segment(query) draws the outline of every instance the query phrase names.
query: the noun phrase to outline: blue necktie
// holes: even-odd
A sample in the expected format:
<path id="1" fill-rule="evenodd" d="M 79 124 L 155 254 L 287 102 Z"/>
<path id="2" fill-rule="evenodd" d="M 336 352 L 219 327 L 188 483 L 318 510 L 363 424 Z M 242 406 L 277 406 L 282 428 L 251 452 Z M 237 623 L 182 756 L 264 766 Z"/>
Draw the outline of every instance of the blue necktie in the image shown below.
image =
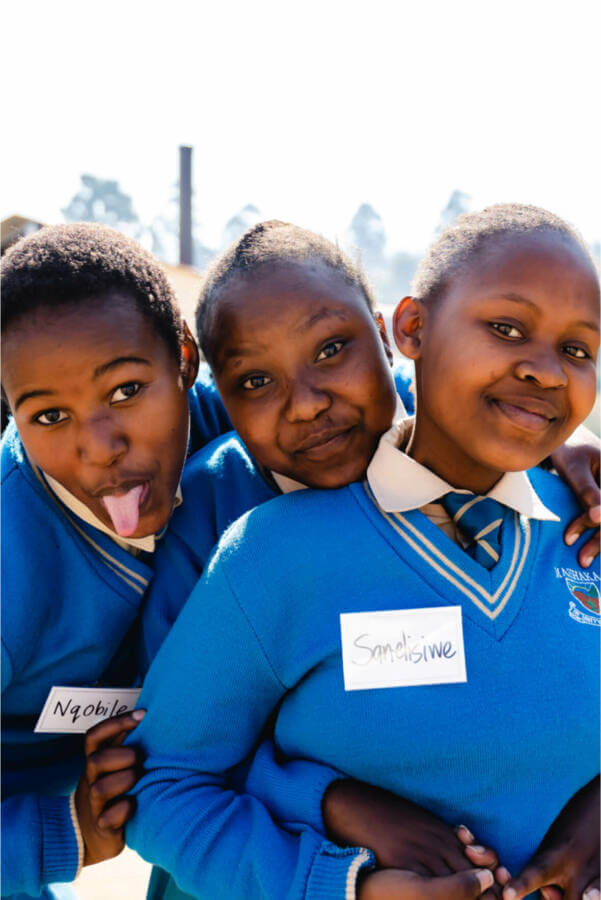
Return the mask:
<path id="1" fill-rule="evenodd" d="M 468 543 L 466 550 L 478 563 L 490 570 L 500 559 L 500 535 L 504 514 L 506 508 L 499 502 L 490 498 L 468 493 L 460 493 L 450 492 L 440 499 L 441 503 Z"/>

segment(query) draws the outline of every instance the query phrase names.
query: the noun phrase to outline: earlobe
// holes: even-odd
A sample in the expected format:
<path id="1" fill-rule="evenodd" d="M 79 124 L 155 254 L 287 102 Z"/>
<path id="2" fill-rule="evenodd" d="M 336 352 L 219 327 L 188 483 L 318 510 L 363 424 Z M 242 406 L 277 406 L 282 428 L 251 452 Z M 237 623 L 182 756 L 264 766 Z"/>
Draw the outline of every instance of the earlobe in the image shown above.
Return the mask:
<path id="1" fill-rule="evenodd" d="M 383 316 L 380 312 L 375 312 L 374 317 L 379 334 L 383 344 L 386 356 L 391 367 L 393 366 L 394 360 L 390 341 Z"/>
<path id="2" fill-rule="evenodd" d="M 191 388 L 195 381 L 198 373 L 199 365 L 199 353 L 197 344 L 186 322 L 184 322 L 184 339 L 181 348 L 181 373 L 185 388 L 187 389 Z"/>
<path id="3" fill-rule="evenodd" d="M 405 296 L 396 307 L 393 317 L 393 331 L 395 343 L 402 354 L 411 359 L 416 360 L 421 356 L 423 326 L 426 313 L 421 302 L 410 296 Z"/>

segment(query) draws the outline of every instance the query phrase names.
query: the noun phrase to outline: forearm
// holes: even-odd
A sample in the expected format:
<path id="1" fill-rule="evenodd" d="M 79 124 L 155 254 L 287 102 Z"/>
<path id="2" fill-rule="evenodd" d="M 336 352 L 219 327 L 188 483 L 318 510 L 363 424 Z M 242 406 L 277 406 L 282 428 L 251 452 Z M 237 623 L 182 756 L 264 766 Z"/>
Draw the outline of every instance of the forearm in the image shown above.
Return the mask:
<path id="1" fill-rule="evenodd" d="M 342 774 L 324 764 L 309 760 L 280 758 L 277 754 L 272 739 L 266 737 L 259 746 L 249 765 L 236 774 L 236 780 L 229 783 L 232 787 L 250 794 L 259 799 L 277 821 L 290 826 L 309 826 L 318 833 L 332 837 L 326 830 L 323 815 L 324 798 L 332 784 L 344 778 Z"/>

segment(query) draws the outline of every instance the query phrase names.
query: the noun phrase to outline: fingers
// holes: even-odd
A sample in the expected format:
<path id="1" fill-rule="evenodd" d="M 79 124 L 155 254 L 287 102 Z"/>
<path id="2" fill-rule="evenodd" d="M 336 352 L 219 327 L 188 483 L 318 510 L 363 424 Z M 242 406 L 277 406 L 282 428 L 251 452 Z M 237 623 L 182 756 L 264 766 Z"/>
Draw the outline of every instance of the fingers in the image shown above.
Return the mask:
<path id="1" fill-rule="evenodd" d="M 88 730 L 85 739 L 85 752 L 87 757 L 98 750 L 105 744 L 119 739 L 123 740 L 125 736 L 137 726 L 145 714 L 145 710 L 134 710 L 133 712 L 110 718 L 102 721 Z"/>
<path id="2" fill-rule="evenodd" d="M 433 879 L 426 883 L 423 898 L 429 900 L 469 900 L 480 897 L 487 889 L 492 887 L 494 880 L 493 873 L 487 869 L 469 869 L 450 876 Z"/>
<path id="3" fill-rule="evenodd" d="M 597 878 L 588 885 L 583 894 L 582 900 L 601 900 L 601 893 L 600 882 L 599 878 Z"/>
<path id="4" fill-rule="evenodd" d="M 491 848 L 485 847 L 476 843 L 474 836 L 468 828 L 464 825 L 459 825 L 456 830 L 456 834 L 459 840 L 464 846 L 464 853 L 467 859 L 479 868 L 487 868 L 493 871 L 497 885 L 505 885 L 510 879 L 510 874 L 504 866 L 500 866 L 497 853 Z M 499 893 L 497 886 L 495 890 L 498 895 Z M 487 897 L 489 892 L 483 896 Z"/>
<path id="5" fill-rule="evenodd" d="M 464 847 L 464 852 L 467 858 L 475 865 L 482 868 L 489 868 L 493 870 L 497 868 L 499 862 L 498 857 L 494 850 L 475 844 L 470 844 Z"/>
<path id="6" fill-rule="evenodd" d="M 590 557 L 589 565 L 598 552 L 598 527 L 600 523 L 601 515 L 601 507 L 598 505 L 593 505 L 569 524 L 564 533 L 564 541 L 569 547 L 573 544 L 588 530 L 595 528 L 597 532 L 588 543 L 589 545 L 593 540 L 596 544 L 596 547 L 587 546 L 586 558 Z M 584 547 L 579 550 L 579 560 L 584 566 Z"/>
<path id="7" fill-rule="evenodd" d="M 131 769 L 109 774 L 98 780 L 90 787 L 89 794 L 89 800 L 91 809 L 94 819 L 99 821 L 104 812 L 105 808 L 110 801 L 124 794 L 133 788 L 137 780 L 137 773 Z"/>
<path id="8" fill-rule="evenodd" d="M 594 560 L 599 553 L 600 548 L 599 543 L 599 539 L 600 533 L 598 528 L 595 533 L 580 549 L 578 555 L 579 563 L 586 569 Z"/>
<path id="9" fill-rule="evenodd" d="M 135 802 L 133 798 L 123 798 L 107 808 L 98 819 L 98 826 L 104 830 L 118 831 L 130 820 L 135 810 Z"/>
<path id="10" fill-rule="evenodd" d="M 556 874 L 553 870 L 553 859 L 543 852 L 539 852 L 517 877 L 513 878 L 503 889 L 503 900 L 520 900 L 527 895 L 548 885 L 553 885 L 556 879 Z"/>
<path id="11" fill-rule="evenodd" d="M 550 885 L 545 887 L 541 889 L 541 896 L 546 900 L 562 900 L 563 896 L 563 891 L 558 887 Z"/>
<path id="12" fill-rule="evenodd" d="M 101 750 L 94 753 L 86 759 L 86 777 L 90 785 L 94 783 L 98 778 L 108 773 L 135 767 L 138 762 L 138 755 L 136 749 L 129 747 L 126 748 L 120 747 Z"/>
<path id="13" fill-rule="evenodd" d="M 567 482 L 578 498 L 583 508 L 587 510 L 599 505 L 599 445 L 584 444 L 571 447 L 564 446 L 560 448 L 551 455 L 551 459 L 560 476 Z"/>

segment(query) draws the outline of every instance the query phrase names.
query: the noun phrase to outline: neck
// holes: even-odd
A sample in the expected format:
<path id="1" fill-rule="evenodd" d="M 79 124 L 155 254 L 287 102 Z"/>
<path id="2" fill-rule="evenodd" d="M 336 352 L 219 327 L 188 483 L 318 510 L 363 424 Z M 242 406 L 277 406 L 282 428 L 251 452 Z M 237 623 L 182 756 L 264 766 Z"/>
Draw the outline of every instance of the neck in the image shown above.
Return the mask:
<path id="1" fill-rule="evenodd" d="M 466 454 L 444 434 L 439 431 L 435 434 L 429 433 L 429 429 L 420 426 L 419 415 L 405 450 L 408 455 L 432 471 L 455 488 L 467 490 L 480 495 L 488 493 L 505 473 L 482 466 Z"/>

